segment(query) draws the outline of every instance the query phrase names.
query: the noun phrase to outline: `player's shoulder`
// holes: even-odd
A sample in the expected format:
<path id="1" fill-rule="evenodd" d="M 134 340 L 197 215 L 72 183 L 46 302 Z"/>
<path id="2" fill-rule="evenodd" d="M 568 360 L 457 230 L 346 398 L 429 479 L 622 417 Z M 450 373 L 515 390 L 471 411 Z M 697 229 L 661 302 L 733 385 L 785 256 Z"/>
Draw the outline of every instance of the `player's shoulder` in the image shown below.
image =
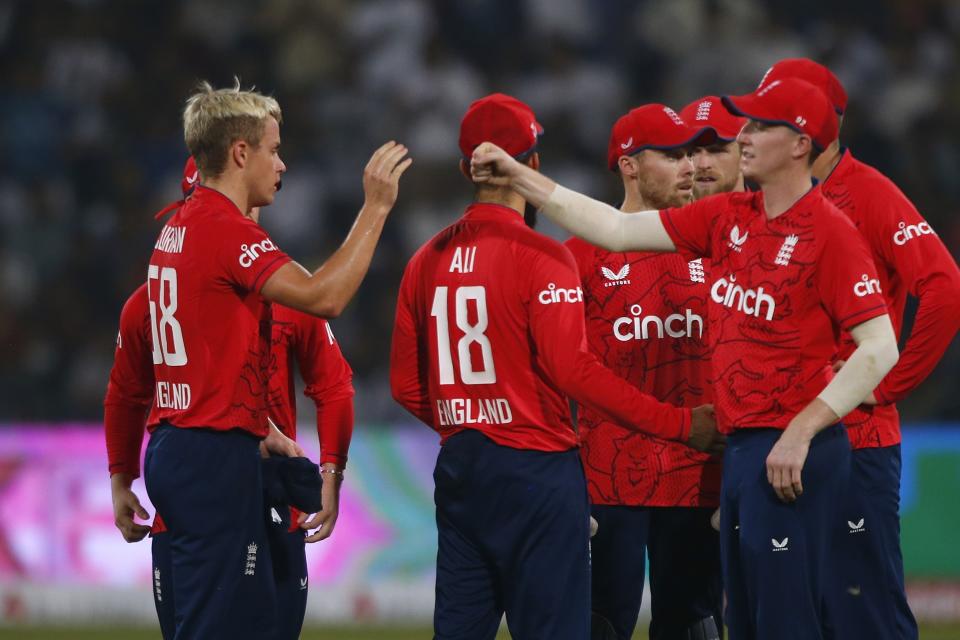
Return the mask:
<path id="1" fill-rule="evenodd" d="M 837 178 L 840 183 L 859 200 L 880 205 L 887 209 L 894 205 L 905 204 L 912 207 L 913 205 L 902 191 L 891 179 L 878 169 L 852 156 L 850 152 L 846 151 L 841 163 L 835 170 L 840 172 Z M 829 190 L 831 186 L 829 178 L 825 190 Z"/>
<path id="2" fill-rule="evenodd" d="M 593 245 L 578 237 L 573 236 L 567 239 L 563 244 L 575 257 L 581 257 L 592 256 L 595 252 L 597 248 Z"/>
<path id="3" fill-rule="evenodd" d="M 141 315 L 147 312 L 149 303 L 148 296 L 148 290 L 147 283 L 144 282 L 128 297 L 123 306 L 122 314 Z"/>
<path id="4" fill-rule="evenodd" d="M 127 333 L 143 329 L 146 330 L 149 326 L 149 309 L 148 288 L 146 283 L 142 283 L 126 300 L 121 311 L 120 322 L 121 332 Z"/>

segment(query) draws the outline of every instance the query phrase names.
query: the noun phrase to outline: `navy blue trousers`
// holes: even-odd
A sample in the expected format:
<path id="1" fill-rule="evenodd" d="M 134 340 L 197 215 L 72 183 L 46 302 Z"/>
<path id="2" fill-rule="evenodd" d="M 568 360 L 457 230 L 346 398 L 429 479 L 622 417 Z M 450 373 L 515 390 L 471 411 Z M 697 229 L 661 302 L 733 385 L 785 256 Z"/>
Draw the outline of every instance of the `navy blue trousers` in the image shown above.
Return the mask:
<path id="1" fill-rule="evenodd" d="M 593 505 L 590 509 L 600 528 L 592 540 L 592 612 L 609 624 L 618 639 L 629 640 L 633 635 L 641 605 L 645 575 L 646 555 L 650 556 L 651 618 L 649 633 L 650 640 L 685 640 L 689 637 L 722 638 L 722 585 L 720 561 L 719 536 L 709 524 L 714 508 L 680 507 L 647 507 L 612 505 Z M 705 626 L 716 631 L 703 636 L 694 634 L 694 629 Z M 599 621 L 595 621 L 594 635 L 601 637 Z"/>
<path id="2" fill-rule="evenodd" d="M 901 471 L 901 453 L 899 444 L 890 447 L 853 450 L 851 479 L 836 526 L 834 565 L 836 569 L 827 600 L 827 609 L 831 630 L 828 637 L 846 640 L 916 640 L 918 636 L 917 624 L 906 600 L 900 538 L 899 495 Z"/>
<path id="3" fill-rule="evenodd" d="M 144 477 L 149 497 L 166 524 L 169 547 L 169 588 L 162 590 L 162 595 L 174 601 L 174 640 L 234 640 L 239 637 L 255 640 L 272 639 L 275 633 L 276 599 L 270 555 L 265 528 L 258 441 L 253 435 L 238 430 L 222 432 L 205 429 L 184 429 L 161 424 L 151 436 L 145 456 Z"/>
<path id="4" fill-rule="evenodd" d="M 467 430 L 449 438 L 440 451 L 434 473 L 438 548 L 434 629 L 437 640 L 485 640 L 495 638 L 503 613 L 514 640 L 583 640 L 589 637 L 590 611 L 589 510 L 586 486 L 578 451 L 546 452 L 514 449 L 498 445 L 477 431 Z"/>
<path id="5" fill-rule="evenodd" d="M 726 620 L 731 640 L 820 640 L 823 636 L 823 603 L 829 578 L 830 548 L 840 507 L 850 473 L 850 446 L 844 427 L 838 424 L 824 430 L 813 439 L 802 473 L 803 493 L 794 503 L 784 503 L 778 499 L 766 477 L 766 458 L 782 432 L 774 429 L 740 429 L 729 436 L 725 453 L 721 497 L 721 556 L 727 600 Z"/>

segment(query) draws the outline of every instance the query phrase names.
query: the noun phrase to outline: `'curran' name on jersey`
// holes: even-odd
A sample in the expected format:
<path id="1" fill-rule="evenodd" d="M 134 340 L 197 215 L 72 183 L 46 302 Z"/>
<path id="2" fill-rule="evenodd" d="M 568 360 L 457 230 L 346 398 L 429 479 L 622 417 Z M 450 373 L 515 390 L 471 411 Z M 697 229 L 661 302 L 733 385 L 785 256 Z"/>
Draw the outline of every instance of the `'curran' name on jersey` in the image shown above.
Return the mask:
<path id="1" fill-rule="evenodd" d="M 186 227 L 181 227 L 165 225 L 162 230 L 158 238 L 154 248 L 159 251 L 169 253 L 182 253 L 185 237 Z"/>
<path id="2" fill-rule="evenodd" d="M 717 303 L 755 317 L 760 317 L 763 308 L 765 307 L 765 317 L 767 321 L 772 321 L 775 311 L 775 299 L 765 292 L 762 286 L 756 290 L 744 288 L 736 284 L 736 277 L 731 274 L 728 278 L 721 278 L 715 282 L 711 289 L 711 298 Z"/>
<path id="3" fill-rule="evenodd" d="M 507 424 L 512 422 L 512 412 L 509 402 L 503 398 L 486 398 L 480 399 L 466 398 L 436 399 L 437 412 L 441 426 L 447 426 L 469 424 Z"/>

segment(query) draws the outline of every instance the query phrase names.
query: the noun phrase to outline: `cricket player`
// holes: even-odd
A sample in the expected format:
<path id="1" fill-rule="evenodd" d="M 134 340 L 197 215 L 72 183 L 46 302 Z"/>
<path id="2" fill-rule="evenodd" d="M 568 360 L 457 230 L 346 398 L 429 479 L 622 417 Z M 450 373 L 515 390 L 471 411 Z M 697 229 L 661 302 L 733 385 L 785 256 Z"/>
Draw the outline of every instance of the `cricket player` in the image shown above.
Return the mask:
<path id="1" fill-rule="evenodd" d="M 584 406 L 578 409 L 578 423 L 592 514 L 600 526 L 591 542 L 593 638 L 632 638 L 639 613 L 645 579 L 645 554 L 649 555 L 652 599 L 651 639 L 692 638 L 699 640 L 718 639 L 722 624 L 722 589 L 718 535 L 709 520 L 719 503 L 721 461 L 678 443 L 628 429 Z M 689 262 L 677 254 L 642 252 L 608 252 L 575 237 L 566 243 L 575 259 L 583 288 L 589 349 L 616 374 L 657 399 L 678 406 L 696 406 L 711 401 L 707 313 L 709 271 L 700 259 Z M 701 134 L 665 105 L 650 104 L 631 110 L 612 126 L 606 165 L 622 179 L 624 194 L 620 210 L 625 213 L 680 206 L 693 201 L 695 169 L 687 150 Z"/>
<path id="2" fill-rule="evenodd" d="M 699 132 L 690 151 L 695 170 L 693 192 L 694 199 L 699 200 L 718 193 L 741 192 L 745 190 L 743 176 L 740 168 L 741 152 L 737 138 L 747 119 L 733 115 L 723 107 L 721 100 L 718 96 L 705 96 L 692 102 L 682 109 L 679 115 L 682 120 Z"/>
<path id="3" fill-rule="evenodd" d="M 651 398 L 608 370 L 587 349 L 584 331 L 583 292 L 572 256 L 562 245 L 529 229 L 524 223 L 525 199 L 512 189 L 479 185 L 463 217 L 422 246 L 408 263 L 400 287 L 391 355 L 391 387 L 397 402 L 441 435 L 441 448 L 434 473 L 438 547 L 434 632 L 438 640 L 494 639 L 504 612 L 513 638 L 584 639 L 590 634 L 589 503 L 567 400 L 567 395 L 626 426 L 709 450 L 717 449 L 709 407 L 678 408 Z M 469 177 L 468 158 L 483 140 L 497 140 L 513 160 L 535 172 L 539 166 L 537 147 L 542 129 L 528 105 L 500 93 L 473 102 L 460 127 L 461 170 Z"/>
<path id="4" fill-rule="evenodd" d="M 367 270 L 385 220 L 396 199 L 399 177 L 411 163 L 404 146 L 389 142 L 374 154 L 364 173 L 365 203 L 343 245 L 313 275 L 291 260 L 245 212 L 271 204 L 286 168 L 279 155 L 281 109 L 274 99 L 235 87 L 216 90 L 204 82 L 187 103 L 184 113 L 185 141 L 199 169 L 200 185 L 162 228 L 150 260 L 147 279 L 156 392 L 147 425 L 152 429 L 144 466 L 147 491 L 169 530 L 178 639 L 269 638 L 275 634 L 275 592 L 267 548 L 258 444 L 267 433 L 266 395 L 270 353 L 271 301 L 321 317 L 336 317 L 353 295 Z"/>
<path id="5" fill-rule="evenodd" d="M 339 493 L 353 428 L 352 373 L 326 321 L 278 305 L 274 307 L 268 404 L 270 414 L 280 431 L 272 430 L 276 437 L 275 455 L 305 455 L 296 442 L 296 406 L 293 381 L 293 368 L 298 368 L 305 383 L 305 393 L 316 404 L 323 482 L 320 499 L 324 508 L 309 518 L 292 507 L 265 505 L 268 537 L 278 608 L 276 638 L 294 640 L 300 636 L 306 605 L 308 581 L 304 543 L 329 538 L 338 517 Z M 157 513 L 151 527 L 137 523 L 133 517 L 149 518 L 129 485 L 139 474 L 139 455 L 145 428 L 145 419 L 155 393 L 147 292 L 144 284 L 128 300 L 122 310 L 114 363 L 105 400 L 105 426 L 116 522 L 128 543 L 142 540 L 148 532 L 152 534 L 153 578 L 154 599 L 163 636 L 167 640 L 175 638 L 176 628 L 169 537 L 162 519 Z M 199 181 L 192 157 L 186 163 L 182 185 L 185 200 Z M 158 218 L 184 204 L 182 200 L 160 211 Z M 256 223 L 260 212 L 254 209 L 249 215 Z M 319 530 L 305 537 L 306 531 Z"/>
<path id="6" fill-rule="evenodd" d="M 813 174 L 821 183 L 824 196 L 849 217 L 867 241 L 878 272 L 880 287 L 898 339 L 903 325 L 907 293 L 920 300 L 912 330 L 898 362 L 861 404 L 844 419 L 853 449 L 850 489 L 837 522 L 834 587 L 828 605 L 836 639 L 917 639 L 918 628 L 905 596 L 903 565 L 900 543 L 899 497 L 901 465 L 901 432 L 896 403 L 918 387 L 940 360 L 960 326 L 960 270 L 940 238 L 905 195 L 885 175 L 856 159 L 849 150 L 841 146 L 837 135 L 813 165 Z M 800 58 L 779 61 L 765 74 L 761 87 L 784 78 L 799 78 L 817 86 L 828 96 L 841 124 L 847 104 L 847 93 L 831 70 L 812 60 Z M 850 334 L 842 334 L 838 366 L 842 366 L 856 346 Z"/>
<path id="7" fill-rule="evenodd" d="M 492 144 L 479 147 L 472 158 L 472 174 L 479 185 L 508 185 L 550 217 L 580 237 L 612 251 L 634 250 L 679 251 L 687 258 L 711 259 L 709 317 L 717 423 L 728 436 L 721 491 L 721 558 L 728 605 L 725 617 L 732 638 L 822 638 L 822 612 L 829 545 L 842 491 L 849 476 L 850 446 L 840 419 L 860 403 L 894 365 L 898 356 L 895 337 L 868 247 L 851 222 L 826 200 L 811 178 L 811 162 L 836 137 L 837 119 L 827 99 L 814 85 L 788 77 L 751 94 L 722 99 L 728 110 L 750 120 L 739 136 L 743 175 L 760 186 L 760 192 L 719 194 L 679 208 L 628 214 L 563 188 L 512 159 L 509 154 Z M 842 369 L 831 378 L 839 331 L 849 330 L 857 346 Z"/>

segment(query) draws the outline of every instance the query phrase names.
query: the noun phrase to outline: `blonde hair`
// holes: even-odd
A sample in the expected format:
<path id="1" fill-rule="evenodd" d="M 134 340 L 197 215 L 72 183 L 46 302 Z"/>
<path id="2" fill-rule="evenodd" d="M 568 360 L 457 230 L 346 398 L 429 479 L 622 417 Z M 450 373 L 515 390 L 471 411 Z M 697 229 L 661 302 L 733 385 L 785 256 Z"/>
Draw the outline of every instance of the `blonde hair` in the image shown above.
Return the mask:
<path id="1" fill-rule="evenodd" d="M 230 88 L 214 89 L 209 82 L 203 81 L 197 86 L 197 92 L 187 99 L 183 115 L 184 135 L 187 148 L 195 160 L 201 174 L 205 177 L 218 177 L 226 167 L 228 150 L 235 141 L 242 140 L 255 147 L 261 141 L 268 116 L 282 123 L 281 107 L 274 98 L 249 90 L 241 90 L 239 78 L 235 78 L 234 86 Z"/>

